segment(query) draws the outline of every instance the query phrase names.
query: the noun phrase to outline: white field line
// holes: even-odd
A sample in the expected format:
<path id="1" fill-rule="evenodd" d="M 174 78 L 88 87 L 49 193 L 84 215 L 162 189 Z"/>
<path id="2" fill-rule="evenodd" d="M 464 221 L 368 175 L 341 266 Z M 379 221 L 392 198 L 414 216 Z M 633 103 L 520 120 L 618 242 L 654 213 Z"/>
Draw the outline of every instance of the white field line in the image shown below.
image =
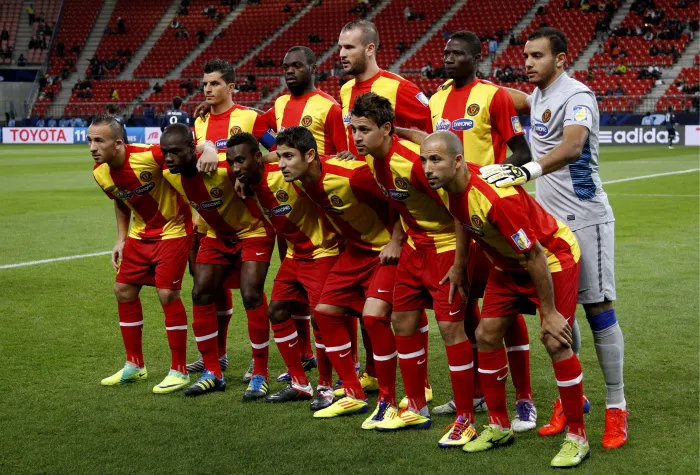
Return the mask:
<path id="1" fill-rule="evenodd" d="M 0 265 L 0 270 L 50 263 L 91 257 L 106 255 L 111 253 L 111 251 L 103 251 L 101 252 L 91 253 L 40 260 L 4 265 Z M 647 175 L 614 180 L 603 182 L 603 184 L 611 184 L 665 176 L 690 173 L 700 171 L 700 168 L 686 170 Z M 686 196 L 690 197 L 698 195 L 640 195 L 638 196 Z"/>

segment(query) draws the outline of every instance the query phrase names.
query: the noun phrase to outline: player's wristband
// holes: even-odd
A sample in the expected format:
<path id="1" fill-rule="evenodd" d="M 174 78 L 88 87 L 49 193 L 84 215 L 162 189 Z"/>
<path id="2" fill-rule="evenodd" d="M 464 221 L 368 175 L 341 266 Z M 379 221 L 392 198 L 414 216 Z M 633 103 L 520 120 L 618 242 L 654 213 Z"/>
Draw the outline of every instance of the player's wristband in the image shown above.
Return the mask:
<path id="1" fill-rule="evenodd" d="M 528 181 L 536 179 L 542 176 L 543 171 L 541 166 L 537 162 L 533 161 L 525 164 L 522 168 L 527 176 Z"/>

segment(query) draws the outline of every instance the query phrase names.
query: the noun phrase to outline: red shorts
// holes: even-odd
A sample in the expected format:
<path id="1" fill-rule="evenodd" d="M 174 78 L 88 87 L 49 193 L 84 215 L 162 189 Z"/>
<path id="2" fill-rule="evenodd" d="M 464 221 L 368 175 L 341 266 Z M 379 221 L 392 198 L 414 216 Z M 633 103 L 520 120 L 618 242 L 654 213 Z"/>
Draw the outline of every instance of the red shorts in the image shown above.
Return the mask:
<path id="1" fill-rule="evenodd" d="M 397 266 L 393 265 L 381 265 L 379 258 L 379 252 L 364 250 L 351 246 L 347 246 L 329 273 L 319 303 L 350 308 L 361 313 L 367 298 L 376 298 L 393 304 L 394 284 Z"/>
<path id="2" fill-rule="evenodd" d="M 397 270 L 394 294 L 394 311 L 399 312 L 425 309 L 430 308 L 434 309 L 436 320 L 441 321 L 464 321 L 466 304 L 456 290 L 452 304 L 448 303 L 450 283 L 439 284 L 454 263 L 455 251 L 448 251 L 437 254 L 418 251 L 404 244 Z"/>
<path id="3" fill-rule="evenodd" d="M 514 316 L 520 313 L 525 314 L 535 314 L 535 310 L 539 308 L 539 302 L 535 286 L 527 272 L 508 272 L 498 271 L 494 269 L 490 274 L 481 311 L 482 318 L 493 318 Z M 575 267 L 552 273 L 555 305 L 556 310 L 566 318 L 568 323 L 572 324 L 575 316 L 578 292 L 579 272 L 578 263 Z"/>
<path id="4" fill-rule="evenodd" d="M 272 300 L 287 301 L 295 301 L 313 307 L 318 303 L 328 274 L 338 259 L 338 255 L 310 260 L 298 260 L 288 257 L 283 260 L 275 278 L 272 291 Z"/>
<path id="5" fill-rule="evenodd" d="M 239 240 L 233 239 L 220 239 L 207 236 L 200 243 L 200 247 L 197 256 L 196 262 L 204 264 L 233 266 L 233 270 L 228 275 L 223 285 L 224 288 L 233 289 L 240 288 L 240 268 L 242 262 L 252 261 L 269 263 L 274 249 L 275 241 L 274 237 L 256 237 Z"/>
<path id="6" fill-rule="evenodd" d="M 192 236 L 157 241 L 144 241 L 127 237 L 123 251 L 123 258 L 116 276 L 116 282 L 125 284 L 154 286 L 160 289 L 167 289 L 180 290 L 184 273 L 187 265 Z"/>
<path id="7" fill-rule="evenodd" d="M 467 264 L 467 268 L 469 280 L 469 284 L 468 299 L 478 299 L 483 297 L 490 271 L 493 265 L 481 247 L 472 239 L 469 249 Z"/>

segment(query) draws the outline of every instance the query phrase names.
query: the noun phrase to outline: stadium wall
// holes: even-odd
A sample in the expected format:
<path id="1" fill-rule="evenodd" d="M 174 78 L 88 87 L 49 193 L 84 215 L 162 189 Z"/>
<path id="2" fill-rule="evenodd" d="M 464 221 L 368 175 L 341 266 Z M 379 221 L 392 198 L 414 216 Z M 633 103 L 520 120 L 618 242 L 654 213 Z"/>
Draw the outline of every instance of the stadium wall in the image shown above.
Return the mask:
<path id="1" fill-rule="evenodd" d="M 5 120 L 5 112 L 21 119 L 25 113 L 25 102 L 28 98 L 33 86 L 33 82 L 0 82 L 0 120 Z"/>

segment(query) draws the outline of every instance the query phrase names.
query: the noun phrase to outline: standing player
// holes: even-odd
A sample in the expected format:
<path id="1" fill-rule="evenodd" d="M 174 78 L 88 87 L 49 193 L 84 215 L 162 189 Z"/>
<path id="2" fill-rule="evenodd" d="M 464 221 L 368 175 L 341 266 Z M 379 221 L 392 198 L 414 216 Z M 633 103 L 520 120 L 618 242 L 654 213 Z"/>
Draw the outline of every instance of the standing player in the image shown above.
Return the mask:
<path id="1" fill-rule="evenodd" d="M 281 243 L 286 244 L 286 252 L 282 254 L 282 263 L 275 278 L 268 314 L 274 334 L 275 341 L 288 369 L 290 381 L 286 388 L 265 398 L 269 402 L 285 402 L 312 399 L 313 389 L 306 375 L 299 335 L 292 312 L 299 308 L 306 309 L 317 304 L 328 273 L 337 260 L 340 242 L 339 236 L 332 230 L 329 223 L 321 216 L 313 203 L 291 183 L 287 181 L 277 164 L 263 164 L 258 142 L 252 134 L 240 133 L 231 137 L 227 143 L 227 161 L 239 181 L 252 189 L 257 203 L 276 231 Z M 323 351 L 319 351 L 319 391 L 330 388 L 332 377 L 332 368 Z M 322 343 L 317 333 L 317 343 Z"/>
<path id="2" fill-rule="evenodd" d="M 335 228 L 346 240 L 346 246 L 327 278 L 320 303 L 314 313 L 325 332 L 323 336 L 327 344 L 339 349 L 332 352 L 342 375 L 345 389 L 344 397 L 324 411 L 318 411 L 314 416 L 321 418 L 363 412 L 366 404 L 360 391 L 364 389 L 353 370 L 348 357 L 341 354 L 347 347 L 351 335 L 347 331 L 347 321 L 360 313 L 371 342 L 379 389 L 378 404 L 374 412 L 362 424 L 362 429 L 373 429 L 378 423 L 396 417 L 396 348 L 390 320 L 396 267 L 405 235 L 398 219 L 393 218 L 389 205 L 376 183 L 367 164 L 359 161 L 348 162 L 316 154 L 313 136 L 302 127 L 293 127 L 282 132 L 277 138 L 280 167 L 286 180 L 295 182 L 325 214 Z"/>
<path id="3" fill-rule="evenodd" d="M 221 164 L 225 161 L 226 142 L 230 136 L 240 132 L 252 133 L 259 115 L 256 111 L 234 103 L 232 95 L 235 87 L 235 72 L 231 64 L 219 59 L 214 59 L 205 64 L 203 70 L 204 74 L 202 83 L 205 101 L 210 108 L 208 113 L 202 118 L 196 118 L 194 126 L 196 144 L 208 139 L 214 142 L 221 158 Z M 267 359 L 269 332 L 267 337 L 263 337 L 263 327 L 270 327 L 267 315 L 267 303 L 263 295 L 264 278 L 264 274 L 253 289 L 247 285 L 243 302 L 248 319 L 251 336 L 251 342 L 253 357 L 259 364 L 257 369 L 267 375 Z M 236 227 L 245 228 L 252 221 L 264 227 L 269 226 L 265 221 L 251 215 L 250 210 L 259 215 L 258 207 L 252 200 L 248 203 L 239 199 L 235 204 L 240 222 Z M 250 379 L 250 388 L 254 394 L 267 393 L 262 389 L 267 387 L 267 376 L 263 378 Z M 218 333 L 227 333 L 228 319 L 221 319 Z M 251 261 L 251 266 L 263 256 L 268 264 L 271 256 L 262 254 Z M 264 231 L 257 229 L 255 236 L 260 237 Z M 264 233 L 267 235 L 273 232 L 269 229 Z M 251 254 L 246 252 L 245 257 L 251 257 Z M 260 375 L 253 368 L 253 374 Z M 250 365 L 257 366 L 254 360 Z"/>
<path id="4" fill-rule="evenodd" d="M 190 129 L 183 124 L 175 124 L 168 127 L 161 137 L 161 146 L 167 168 L 163 175 L 171 184 L 199 213 L 199 218 L 205 220 L 209 229 L 198 250 L 192 295 L 193 303 L 193 331 L 204 363 L 205 371 L 197 382 L 185 390 L 185 395 L 196 396 L 209 392 L 225 390 L 225 381 L 220 367 L 217 341 L 218 323 L 214 302 L 218 289 L 239 287 L 248 318 L 248 332 L 253 350 L 254 374 L 244 395 L 247 400 L 262 398 L 268 393 L 267 372 L 269 337 L 266 299 L 262 290 L 274 245 L 274 236 L 270 227 L 264 225 L 260 211 L 252 200 L 243 203 L 234 190 L 235 177 L 228 169 L 224 156 L 219 156 L 219 166 L 214 173 L 197 173 L 197 159 Z"/>
<path id="5" fill-rule="evenodd" d="M 114 104 L 108 104 L 106 107 L 106 111 L 108 115 L 112 116 L 119 124 L 122 127 L 123 131 L 124 140 L 124 144 L 128 144 L 128 137 L 126 129 L 126 124 L 124 120 L 123 116 L 119 115 L 117 106 Z"/>
<path id="6" fill-rule="evenodd" d="M 675 128 L 676 122 L 675 115 L 673 111 L 673 106 L 668 106 L 667 112 L 665 115 L 665 123 L 666 129 L 668 136 L 668 148 L 673 150 L 673 142 L 675 138 L 676 132 Z"/>
<path id="7" fill-rule="evenodd" d="M 394 114 L 389 100 L 374 93 L 367 93 L 357 98 L 351 112 L 353 137 L 359 154 L 365 157 L 379 186 L 399 213 L 404 230 L 408 236 L 407 245 L 403 246 L 396 274 L 392 319 L 401 371 L 408 399 L 408 408 L 396 418 L 377 424 L 376 429 L 380 431 L 392 431 L 407 428 L 430 428 L 431 422 L 423 388 L 426 371 L 425 351 L 422 334 L 418 331 L 421 311 L 426 308 L 433 308 L 446 349 L 456 409 L 456 420 L 438 444 L 444 447 L 460 446 L 475 438 L 473 396 L 473 357 L 471 344 L 464 330 L 465 301 L 463 288 L 457 295 L 453 295 L 450 283 L 463 278 L 466 271 L 464 249 L 456 250 L 456 231 L 454 220 L 443 206 L 439 193 L 431 189 L 421 168 L 418 146 L 395 136 L 393 124 Z"/>
<path id="8" fill-rule="evenodd" d="M 172 104 L 173 108 L 166 111 L 162 119 L 161 129 L 162 131 L 168 126 L 176 123 L 180 123 L 189 126 L 190 122 L 189 115 L 184 111 L 180 110 L 183 101 L 181 97 L 174 97 L 172 100 Z"/>
<path id="9" fill-rule="evenodd" d="M 128 359 L 123 369 L 102 381 L 102 385 L 113 385 L 146 380 L 147 375 L 142 348 L 143 315 L 139 293 L 143 285 L 155 286 L 165 315 L 165 323 L 172 356 L 171 370 L 166 378 L 152 389 L 154 393 L 169 393 L 188 385 L 189 377 L 185 368 L 187 323 L 187 316 L 180 297 L 180 289 L 186 265 L 192 230 L 192 217 L 188 206 L 162 177 L 163 157 L 159 146 L 125 145 L 123 141 L 123 129 L 113 116 L 97 116 L 88 129 L 88 140 L 95 165 L 93 172 L 96 182 L 114 202 L 118 233 L 117 242 L 112 252 L 112 264 L 117 272 L 114 290 L 117 299 L 120 327 Z M 130 219 L 133 211 L 134 221 L 129 231 Z"/>
<path id="10" fill-rule="evenodd" d="M 490 423 L 478 438 L 464 445 L 463 451 L 473 453 L 511 444 L 514 440 L 506 407 L 506 383 L 508 363 L 503 341 L 507 328 L 518 313 L 534 313 L 536 306 L 541 311 L 541 338 L 551 358 L 560 395 L 568 420 L 568 432 L 561 450 L 551 461 L 552 467 L 571 467 L 579 465 L 589 454 L 581 403 L 583 395 L 582 370 L 577 356 L 571 349 L 572 338 L 570 324 L 575 316 L 580 250 L 573 234 L 566 226 L 551 216 L 521 187 L 501 189 L 489 184 L 479 174 L 479 165 L 466 164 L 461 142 L 452 134 L 441 130 L 429 136 L 421 145 L 421 158 L 425 174 L 433 190 L 442 188 L 449 193 L 441 196 L 448 210 L 480 245 L 494 263 L 486 288 L 481 320 L 477 332 L 480 363 L 479 371 L 489 410 Z M 458 238 L 458 246 L 466 246 L 467 242 Z"/>
<path id="11" fill-rule="evenodd" d="M 374 23 L 364 20 L 356 20 L 345 25 L 339 34 L 340 59 L 344 74 L 355 76 L 343 85 L 340 92 L 344 122 L 347 127 L 347 138 L 350 152 L 357 157 L 358 152 L 353 141 L 351 126 L 351 111 L 357 97 L 370 91 L 389 100 L 395 112 L 396 126 L 408 128 L 417 128 L 424 131 L 431 131 L 431 120 L 428 99 L 416 85 L 402 77 L 378 68 L 376 56 L 379 41 L 378 33 Z"/>
<path id="12" fill-rule="evenodd" d="M 464 149 L 470 151 L 469 160 L 482 166 L 498 163 L 518 163 L 531 161 L 530 151 L 511 98 L 505 90 L 490 83 L 476 78 L 477 65 L 481 57 L 481 42 L 473 32 L 461 31 L 451 35 L 445 46 L 443 55 L 444 67 L 449 79 L 431 98 L 429 103 L 432 120 L 432 131 L 449 130 L 462 140 Z M 537 414 L 532 395 L 529 366 L 529 338 L 525 321 L 520 314 L 506 334 L 506 343 L 510 369 L 516 391 L 516 403 L 513 427 L 516 432 L 535 429 Z M 478 301 L 483 295 L 491 265 L 482 249 L 472 241 L 468 257 L 469 297 L 465 321 L 467 333 L 474 344 L 474 332 L 480 316 Z M 399 135 L 419 144 L 427 135 L 424 131 L 400 129 Z M 475 372 L 475 408 L 482 408 L 482 396 L 478 376 Z M 455 404 L 451 401 L 434 409 L 434 413 L 454 413 Z M 478 349 L 473 345 L 475 367 L 478 367 Z M 506 159 L 506 148 L 513 153 Z"/>
<path id="13" fill-rule="evenodd" d="M 494 165 L 481 170 L 484 177 L 501 188 L 516 185 L 536 179 L 537 199 L 547 212 L 568 225 L 576 236 L 582 252 L 578 300 L 583 306 L 592 330 L 597 354 L 607 387 L 605 430 L 603 436 L 603 447 L 618 448 L 627 441 L 627 415 L 623 378 L 624 339 L 616 318 L 614 303 L 616 298 L 614 274 L 614 216 L 598 174 L 599 138 L 599 114 L 594 94 L 590 89 L 564 72 L 568 41 L 563 33 L 553 28 L 541 28 L 530 35 L 524 49 L 526 68 L 530 79 L 537 87 L 531 96 L 509 89 L 519 111 L 530 113 L 532 126 L 531 144 L 535 161 L 523 164 L 522 168 L 508 165 Z M 567 423 L 567 416 L 562 409 L 561 401 L 557 400 L 550 423 L 539 430 L 540 435 L 551 435 L 562 432 Z M 574 342 L 574 351 L 578 350 L 580 340 Z"/>

